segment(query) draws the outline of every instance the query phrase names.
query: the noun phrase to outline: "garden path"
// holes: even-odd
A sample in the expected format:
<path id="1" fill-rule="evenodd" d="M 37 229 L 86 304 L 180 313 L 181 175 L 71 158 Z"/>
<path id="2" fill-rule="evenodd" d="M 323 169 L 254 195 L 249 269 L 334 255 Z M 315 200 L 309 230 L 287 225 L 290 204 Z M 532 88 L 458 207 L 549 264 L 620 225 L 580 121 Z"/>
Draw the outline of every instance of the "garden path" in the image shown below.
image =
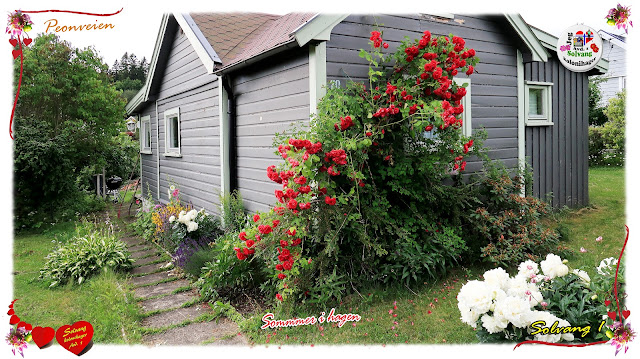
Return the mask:
<path id="1" fill-rule="evenodd" d="M 206 303 L 201 303 L 198 294 L 190 285 L 189 281 L 179 278 L 173 270 L 167 267 L 166 258 L 155 244 L 150 244 L 134 234 L 127 234 L 121 238 L 126 244 L 134 259 L 134 267 L 130 273 L 130 282 L 133 288 L 134 295 L 142 309 L 144 316 L 141 325 L 147 332 L 142 339 L 143 344 L 154 346 L 161 345 L 247 345 L 248 343 L 236 324 L 227 318 L 222 318 L 216 321 L 211 319 L 211 310 Z"/>

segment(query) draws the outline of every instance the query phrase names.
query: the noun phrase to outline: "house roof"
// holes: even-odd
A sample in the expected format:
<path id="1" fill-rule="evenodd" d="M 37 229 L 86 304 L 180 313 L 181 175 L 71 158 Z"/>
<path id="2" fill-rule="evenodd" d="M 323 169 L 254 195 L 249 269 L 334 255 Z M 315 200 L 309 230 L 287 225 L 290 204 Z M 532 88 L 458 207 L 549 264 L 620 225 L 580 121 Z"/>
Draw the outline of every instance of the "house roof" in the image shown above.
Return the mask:
<path id="1" fill-rule="evenodd" d="M 598 33 L 608 35 L 608 37 L 613 38 L 624 43 L 626 43 L 626 37 L 622 35 L 614 34 L 603 30 L 599 30 Z"/>
<path id="2" fill-rule="evenodd" d="M 260 13 L 195 13 L 191 14 L 173 14 L 164 16 L 154 51 L 148 77 L 143 88 L 127 105 L 126 110 L 130 114 L 152 99 L 153 88 L 157 88 L 159 73 L 155 71 L 155 67 L 163 64 L 162 57 L 169 55 L 171 39 L 166 33 L 175 28 L 175 22 L 184 31 L 209 73 L 221 74 L 259 60 L 277 51 L 295 46 L 303 46 L 310 41 L 328 41 L 333 27 L 345 18 L 347 14 L 333 14 L 291 13 L 284 15 L 275 15 Z M 548 55 L 543 42 L 520 15 L 505 14 L 506 21 L 511 25 L 530 52 L 534 61 L 547 61 Z"/>
<path id="3" fill-rule="evenodd" d="M 227 68 L 265 52 L 294 41 L 293 32 L 312 18 L 315 14 L 309 13 L 292 13 L 281 16 L 259 13 L 202 13 L 190 15 L 204 36 L 215 48 L 222 61 L 221 65 L 215 69 Z"/>

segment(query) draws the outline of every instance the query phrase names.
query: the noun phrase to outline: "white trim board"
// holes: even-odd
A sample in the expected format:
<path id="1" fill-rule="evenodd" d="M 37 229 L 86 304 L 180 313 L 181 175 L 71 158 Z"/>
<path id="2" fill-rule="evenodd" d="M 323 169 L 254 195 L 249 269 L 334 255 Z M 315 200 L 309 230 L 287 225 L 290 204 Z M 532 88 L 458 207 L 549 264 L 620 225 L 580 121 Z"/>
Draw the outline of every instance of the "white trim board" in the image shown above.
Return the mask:
<path id="1" fill-rule="evenodd" d="M 317 105 L 319 101 L 326 93 L 326 85 L 327 81 L 326 70 L 327 65 L 326 62 L 326 42 L 323 41 L 316 45 L 312 44 L 309 45 L 309 84 L 310 106 L 310 114 L 317 114 Z"/>
<path id="2" fill-rule="evenodd" d="M 208 73 L 213 73 L 215 63 L 222 63 L 219 57 L 193 20 L 188 14 L 182 14 L 174 13 L 174 17 L 186 35 L 190 43 L 205 67 Z"/>
<path id="3" fill-rule="evenodd" d="M 518 109 L 518 166 L 520 170 L 525 170 L 526 161 L 525 154 L 526 156 L 525 148 L 526 144 L 525 139 L 525 122 L 526 116 L 525 109 L 526 111 L 525 92 L 525 78 L 523 58 L 520 50 L 516 50 L 517 54 L 517 87 Z M 525 186 L 522 186 L 521 196 L 525 196 Z"/>

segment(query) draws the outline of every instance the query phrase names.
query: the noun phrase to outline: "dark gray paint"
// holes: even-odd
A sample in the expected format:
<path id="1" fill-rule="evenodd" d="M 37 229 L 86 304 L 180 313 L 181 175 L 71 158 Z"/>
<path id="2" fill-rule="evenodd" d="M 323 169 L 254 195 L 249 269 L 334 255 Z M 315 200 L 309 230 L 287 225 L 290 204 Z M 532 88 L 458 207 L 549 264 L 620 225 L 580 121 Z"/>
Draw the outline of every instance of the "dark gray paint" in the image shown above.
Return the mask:
<path id="1" fill-rule="evenodd" d="M 455 19 L 434 21 L 431 16 L 409 15 L 351 15 L 333 29 L 331 36 L 331 40 L 327 42 L 327 79 L 331 81 L 340 80 L 342 85 L 349 79 L 360 81 L 367 79 L 368 63 L 357 55 L 362 47 L 368 50 L 370 33 L 378 23 L 384 39 L 389 45 L 387 52 L 394 52 L 406 35 L 412 38 L 420 37 L 426 29 L 435 35 L 446 35 L 452 33 L 465 39 L 467 47 L 474 48 L 480 61 L 471 79 L 472 126 L 474 130 L 484 129 L 488 136 L 484 146 L 490 147 L 489 156 L 494 159 L 500 159 L 509 168 L 517 167 L 518 161 L 517 119 L 518 113 L 516 48 L 510 37 L 512 33 L 505 32 L 503 20 L 499 17 L 483 16 L 465 16 L 455 15 Z M 482 170 L 482 164 L 469 158 L 467 172 Z M 464 73 L 456 77 L 467 77 Z"/>
<path id="2" fill-rule="evenodd" d="M 204 207 L 208 212 L 219 213 L 220 169 L 219 144 L 219 118 L 217 76 L 208 73 L 185 35 L 178 27 L 174 34 L 170 52 L 165 67 L 160 67 L 155 71 L 161 71 L 162 75 L 157 96 L 157 107 L 159 122 L 155 117 L 155 102 L 146 107 L 141 113 L 152 115 L 152 145 L 153 155 L 143 155 L 143 188 L 148 183 L 153 196 L 157 201 L 157 156 L 159 147 L 160 159 L 160 201 L 167 202 L 169 185 L 174 184 L 180 188 L 182 200 L 198 209 Z M 165 111 L 179 106 L 180 116 L 181 144 L 181 157 L 165 157 L 165 128 L 164 115 Z M 159 142 L 155 129 L 159 124 Z"/>
<path id="3" fill-rule="evenodd" d="M 555 83 L 552 90 L 552 106 L 553 126 L 530 126 L 526 128 L 526 154 L 528 162 L 533 167 L 533 195 L 542 198 L 551 198 L 552 205 L 573 207 L 588 205 L 588 78 L 586 74 L 569 71 L 560 64 L 554 55 L 547 63 L 535 62 L 525 64 L 525 80 L 551 82 Z"/>
<path id="4" fill-rule="evenodd" d="M 275 133 L 280 133 L 290 128 L 291 123 L 308 123 L 310 115 L 308 50 L 306 47 L 280 54 L 273 58 L 242 70 L 240 74 L 231 74 L 232 87 L 236 103 L 237 186 L 241 193 L 247 210 L 251 212 L 268 210 L 275 202 L 274 190 L 282 187 L 270 181 L 266 175 L 266 167 L 281 163 L 282 158 L 274 154 L 273 139 Z"/>

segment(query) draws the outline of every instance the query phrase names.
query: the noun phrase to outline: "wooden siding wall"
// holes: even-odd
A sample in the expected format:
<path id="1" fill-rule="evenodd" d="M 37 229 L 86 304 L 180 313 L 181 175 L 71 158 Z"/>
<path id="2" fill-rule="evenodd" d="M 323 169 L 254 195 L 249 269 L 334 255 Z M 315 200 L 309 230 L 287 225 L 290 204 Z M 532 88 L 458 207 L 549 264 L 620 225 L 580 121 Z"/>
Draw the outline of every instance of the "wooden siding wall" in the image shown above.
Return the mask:
<path id="1" fill-rule="evenodd" d="M 246 207 L 249 212 L 268 210 L 275 203 L 274 190 L 281 187 L 267 179 L 266 170 L 268 166 L 280 163 L 282 159 L 274 154 L 273 141 L 274 133 L 280 133 L 289 128 L 292 123 L 310 121 L 308 48 L 304 48 L 286 52 L 250 68 L 241 70 L 239 75 L 231 75 L 233 91 L 236 103 L 236 120 L 237 186 L 241 193 Z"/>
<path id="2" fill-rule="evenodd" d="M 141 154 L 142 169 L 141 178 L 142 195 L 146 199 L 150 193 L 154 200 L 157 200 L 157 158 L 158 152 L 157 129 L 157 122 L 155 110 L 155 106 L 151 105 L 146 107 L 140 114 L 140 118 L 146 116 L 150 116 L 151 138 L 151 154 Z"/>
<path id="3" fill-rule="evenodd" d="M 383 40 L 390 44 L 388 51 L 395 51 L 406 35 L 412 38 L 420 37 L 426 29 L 436 35 L 447 35 L 451 33 L 465 39 L 467 47 L 475 49 L 480 61 L 476 67 L 476 73 L 471 76 L 472 126 L 474 130 L 485 128 L 488 137 L 484 144 L 490 148 L 489 156 L 494 159 L 501 159 L 508 168 L 517 168 L 518 158 L 518 110 L 516 48 L 510 36 L 514 35 L 505 31 L 498 17 L 480 16 L 457 16 L 452 20 L 442 20 L 434 21 L 431 16 L 409 15 L 352 15 L 336 26 L 331 33 L 331 39 L 327 44 L 327 81 L 339 80 L 343 82 L 350 78 L 359 82 L 367 79 L 368 63 L 357 55 L 361 48 L 368 49 L 370 33 L 378 23 L 383 35 Z M 470 161 L 467 167 L 467 172 L 480 171 L 483 163 Z M 458 77 L 467 77 L 463 73 Z"/>
<path id="4" fill-rule="evenodd" d="M 168 200 L 168 189 L 171 184 L 175 184 L 181 189 L 181 199 L 191 204 L 197 209 L 204 208 L 211 213 L 219 213 L 220 169 L 219 146 L 219 130 L 218 87 L 217 76 L 208 73 L 184 34 L 179 28 L 175 35 L 168 62 L 164 72 L 157 100 L 159 122 L 152 116 L 153 121 L 152 138 L 156 139 L 155 125 L 159 125 L 160 181 L 160 201 Z M 179 106 L 181 139 L 181 157 L 165 157 L 165 128 L 164 115 L 165 111 Z M 150 158 L 143 163 L 143 174 L 149 173 L 150 178 L 156 179 L 156 170 L 155 156 L 143 155 Z M 144 112 L 151 111 L 155 114 L 155 105 L 151 104 Z M 156 147 L 153 153 L 157 153 Z"/>
<path id="5" fill-rule="evenodd" d="M 526 128 L 526 157 L 533 170 L 533 194 L 537 197 L 545 199 L 551 196 L 553 205 L 574 207 L 588 204 L 588 80 L 587 74 L 568 71 L 553 55 L 547 63 L 533 62 L 525 64 L 525 80 L 549 82 L 555 83 L 552 90 L 552 113 L 554 126 L 531 126 Z"/>

